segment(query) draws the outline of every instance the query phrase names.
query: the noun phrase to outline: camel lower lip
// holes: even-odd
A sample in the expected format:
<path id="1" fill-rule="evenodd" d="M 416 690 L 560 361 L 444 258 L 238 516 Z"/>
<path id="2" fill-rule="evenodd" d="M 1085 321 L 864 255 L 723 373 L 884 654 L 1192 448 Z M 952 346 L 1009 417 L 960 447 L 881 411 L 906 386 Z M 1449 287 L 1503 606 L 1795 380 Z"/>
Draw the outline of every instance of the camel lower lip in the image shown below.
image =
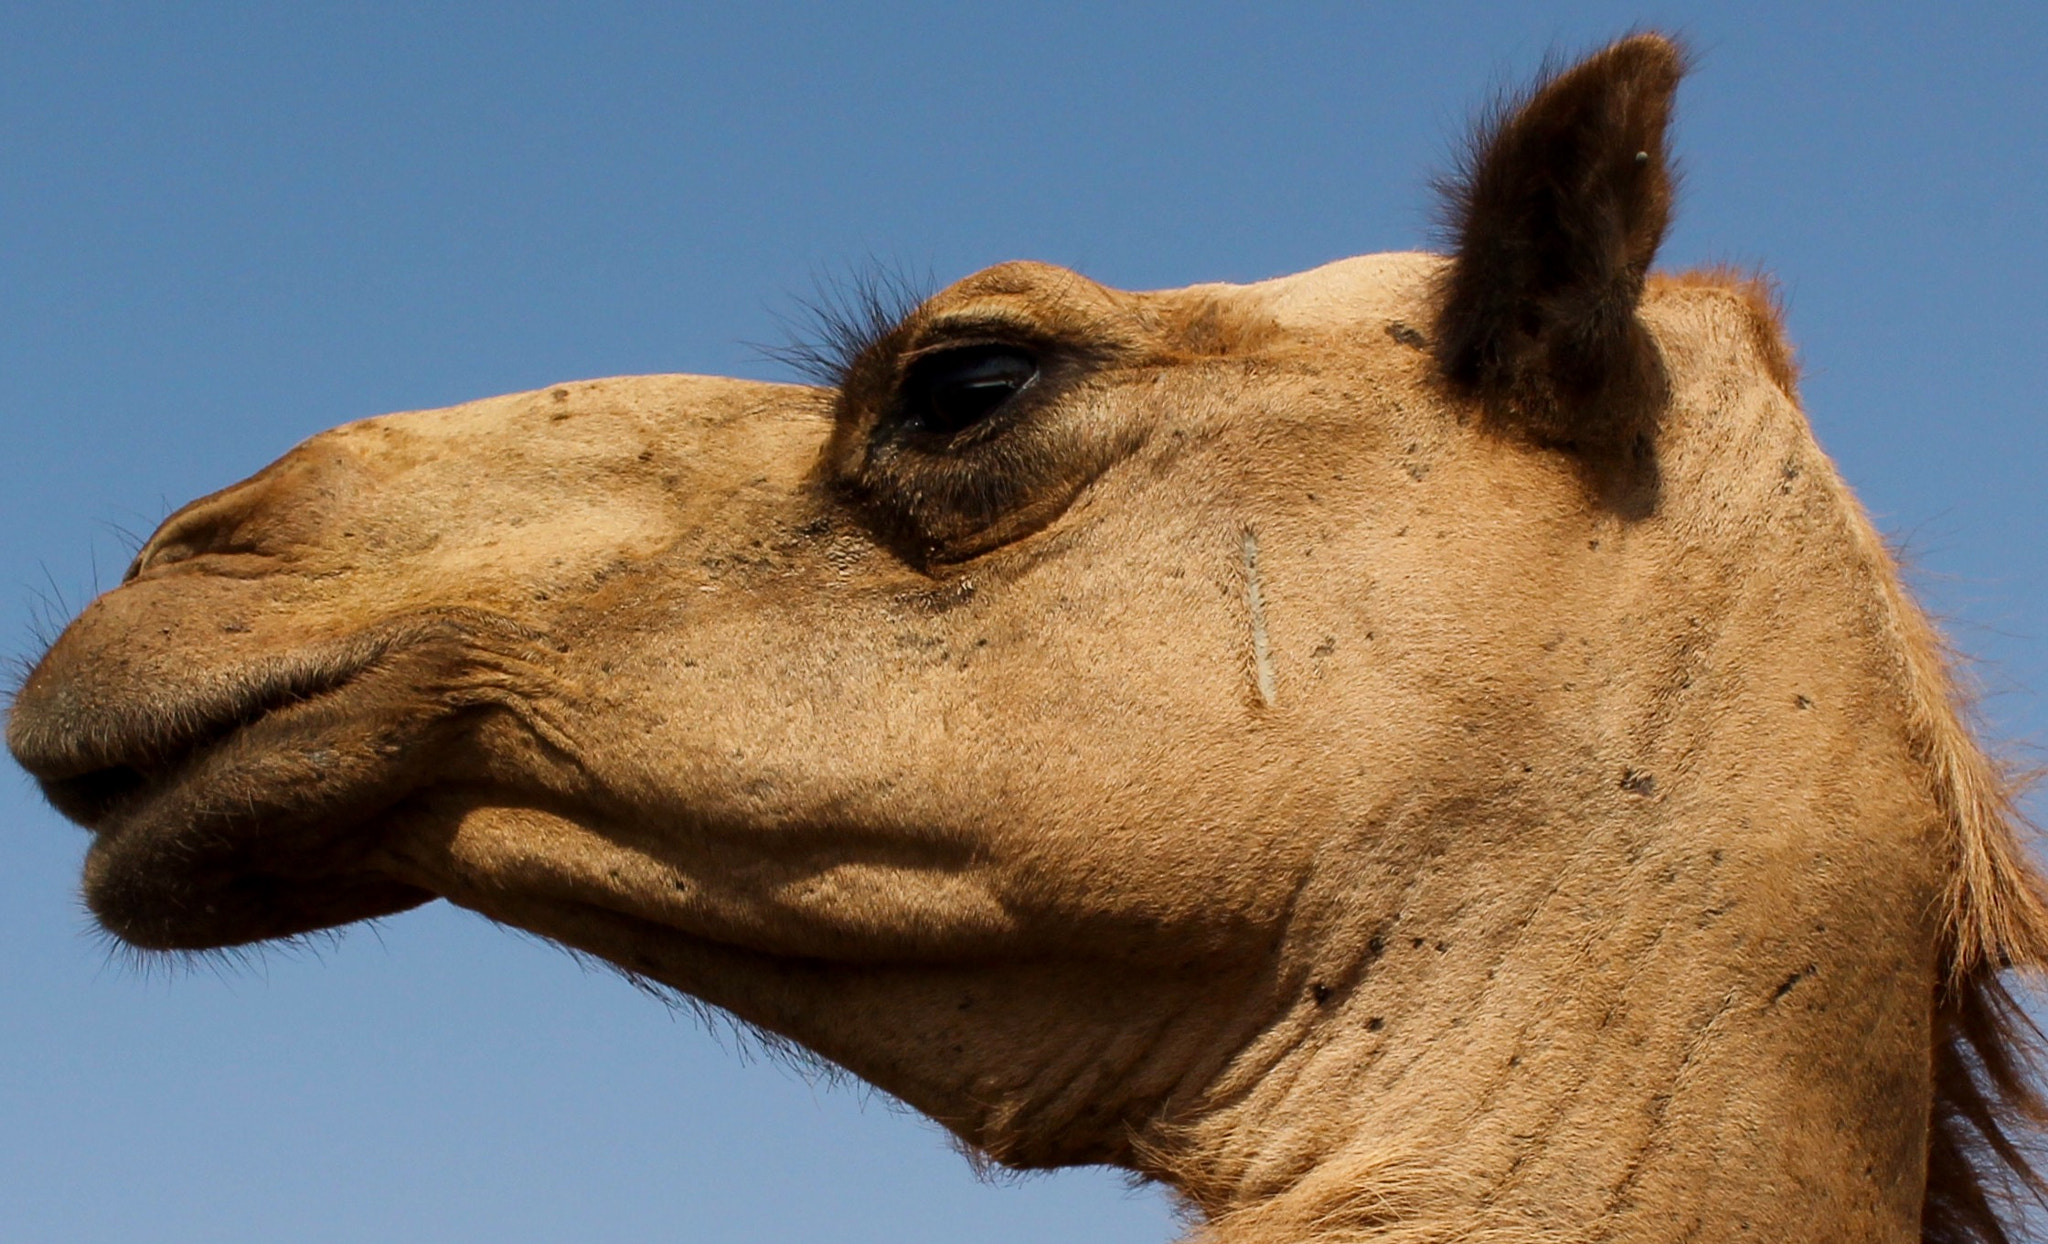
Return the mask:
<path id="1" fill-rule="evenodd" d="M 433 899 L 435 895 L 382 874 L 362 863 L 396 800 L 375 788 L 350 796 L 279 809 L 277 800 L 237 791 L 232 783 L 206 781 L 207 757 L 203 755 L 113 806 L 95 828 L 95 839 L 87 854 L 84 890 L 88 905 L 103 926 L 129 944 L 144 949 L 185 950 L 220 948 L 286 937 L 394 913 Z M 229 817 L 223 808 L 240 799 L 254 809 L 246 817 Z"/>

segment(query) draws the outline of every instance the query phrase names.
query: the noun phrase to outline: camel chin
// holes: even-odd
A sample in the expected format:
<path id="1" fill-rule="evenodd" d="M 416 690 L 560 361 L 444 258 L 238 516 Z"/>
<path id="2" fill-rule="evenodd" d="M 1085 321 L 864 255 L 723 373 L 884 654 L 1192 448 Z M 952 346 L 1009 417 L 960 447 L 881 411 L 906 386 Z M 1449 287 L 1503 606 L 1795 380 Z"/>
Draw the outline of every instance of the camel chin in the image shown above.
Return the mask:
<path id="1" fill-rule="evenodd" d="M 433 894 L 378 875 L 341 873 L 315 878 L 277 876 L 246 868 L 238 862 L 170 861 L 177 853 L 169 841 L 134 836 L 98 839 L 88 853 L 83 891 L 89 908 L 102 927 L 126 945 L 140 951 L 201 952 L 282 940 L 403 912 L 434 899 Z"/>

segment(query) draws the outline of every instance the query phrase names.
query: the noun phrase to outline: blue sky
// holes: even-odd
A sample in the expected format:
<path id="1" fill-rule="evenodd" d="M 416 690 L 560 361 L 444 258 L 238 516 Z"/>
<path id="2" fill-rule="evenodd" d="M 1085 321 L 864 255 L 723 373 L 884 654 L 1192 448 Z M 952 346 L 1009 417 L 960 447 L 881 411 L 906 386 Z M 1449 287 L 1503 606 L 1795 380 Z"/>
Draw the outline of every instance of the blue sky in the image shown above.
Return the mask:
<path id="1" fill-rule="evenodd" d="M 1127 288 L 1258 278 L 1430 240 L 1428 182 L 1491 87 L 1524 78 L 1550 49 L 1582 50 L 1638 24 L 1683 32 L 1700 55 L 1677 125 L 1688 182 L 1665 262 L 1763 265 L 1785 283 L 1813 423 L 1979 671 L 1992 733 L 2021 747 L 2048 737 L 2048 422 L 2048 76 L 2048 7 L 2036 5 L 1722 4 L 880 5 L 99 5 L 0 2 L 0 641 L 32 653 L 35 616 L 78 606 L 171 506 L 251 472 L 310 432 L 347 419 L 619 372 L 692 371 L 789 378 L 758 352 L 819 278 L 878 259 L 945 280 L 1010 257 L 1054 260 Z M 855 1089 L 812 1084 L 546 947 L 439 906 L 238 968 L 163 971 L 124 961 L 91 935 L 74 894 L 82 842 L 11 773 L 0 793 L 0 1239 L 50 1241 L 1018 1240 L 1166 1241 L 1174 1232 L 1166 1202 L 1101 1171 L 980 1184 L 934 1129 Z"/>

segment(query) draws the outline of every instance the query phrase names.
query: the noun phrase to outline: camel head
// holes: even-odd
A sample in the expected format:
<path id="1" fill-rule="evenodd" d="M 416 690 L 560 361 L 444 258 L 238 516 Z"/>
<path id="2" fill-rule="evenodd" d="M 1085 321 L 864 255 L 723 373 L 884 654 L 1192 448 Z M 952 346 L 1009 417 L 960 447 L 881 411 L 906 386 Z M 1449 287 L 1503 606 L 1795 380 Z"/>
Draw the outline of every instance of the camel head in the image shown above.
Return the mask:
<path id="1" fill-rule="evenodd" d="M 1645 34 L 1552 77 L 1486 124 L 1450 197 L 1453 255 L 1373 255 L 1258 284 L 1128 293 L 1043 264 L 1002 264 L 850 334 L 827 385 L 666 376 L 603 380 L 361 422 L 315 436 L 257 475 L 178 510 L 49 650 L 14 701 L 7 742 L 59 810 L 93 830 L 84 890 L 105 928 L 139 948 L 212 948 L 288 937 L 446 898 L 722 1008 L 854 1071 L 1013 1166 L 1117 1162 L 1180 1188 L 1219 1240 L 1389 1239 L 1720 1238 L 1959 1239 L 1998 1230 L 1976 1156 L 2028 1100 L 2002 1024 L 1996 965 L 2039 961 L 2045 925 L 1993 771 L 1957 720 L 1934 641 L 1868 524 L 1808 434 L 1772 306 L 1753 281 L 1650 273 L 1671 203 L 1665 129 L 1681 56 Z"/>

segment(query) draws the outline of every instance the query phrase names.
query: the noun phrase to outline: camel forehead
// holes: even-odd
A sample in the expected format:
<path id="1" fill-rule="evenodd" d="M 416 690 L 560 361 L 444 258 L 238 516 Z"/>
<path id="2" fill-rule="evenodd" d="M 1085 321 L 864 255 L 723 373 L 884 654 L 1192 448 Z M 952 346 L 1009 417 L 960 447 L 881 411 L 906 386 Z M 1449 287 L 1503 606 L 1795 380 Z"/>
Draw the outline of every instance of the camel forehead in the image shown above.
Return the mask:
<path id="1" fill-rule="evenodd" d="M 1169 322 L 1230 311 L 1286 336 L 1309 335 L 1351 324 L 1413 316 L 1444 258 L 1421 252 L 1389 252 L 1340 259 L 1302 272 L 1247 284 L 1215 282 L 1143 291 L 1122 291 L 1102 286 L 1066 268 L 1034 262 L 1008 262 L 974 273 L 936 296 L 926 309 L 943 317 L 1001 307 L 1029 318 L 1064 322 L 1083 329 L 1125 310 L 1159 314 Z"/>
<path id="2" fill-rule="evenodd" d="M 1430 283 L 1445 261 L 1441 256 L 1418 252 L 1387 252 L 1340 259 L 1302 272 L 1248 284 L 1209 284 L 1161 293 L 1183 296 L 1203 296 L 1233 302 L 1250 312 L 1262 313 L 1283 331 L 1308 332 L 1349 323 L 1392 317 L 1412 310 L 1427 295 Z"/>

